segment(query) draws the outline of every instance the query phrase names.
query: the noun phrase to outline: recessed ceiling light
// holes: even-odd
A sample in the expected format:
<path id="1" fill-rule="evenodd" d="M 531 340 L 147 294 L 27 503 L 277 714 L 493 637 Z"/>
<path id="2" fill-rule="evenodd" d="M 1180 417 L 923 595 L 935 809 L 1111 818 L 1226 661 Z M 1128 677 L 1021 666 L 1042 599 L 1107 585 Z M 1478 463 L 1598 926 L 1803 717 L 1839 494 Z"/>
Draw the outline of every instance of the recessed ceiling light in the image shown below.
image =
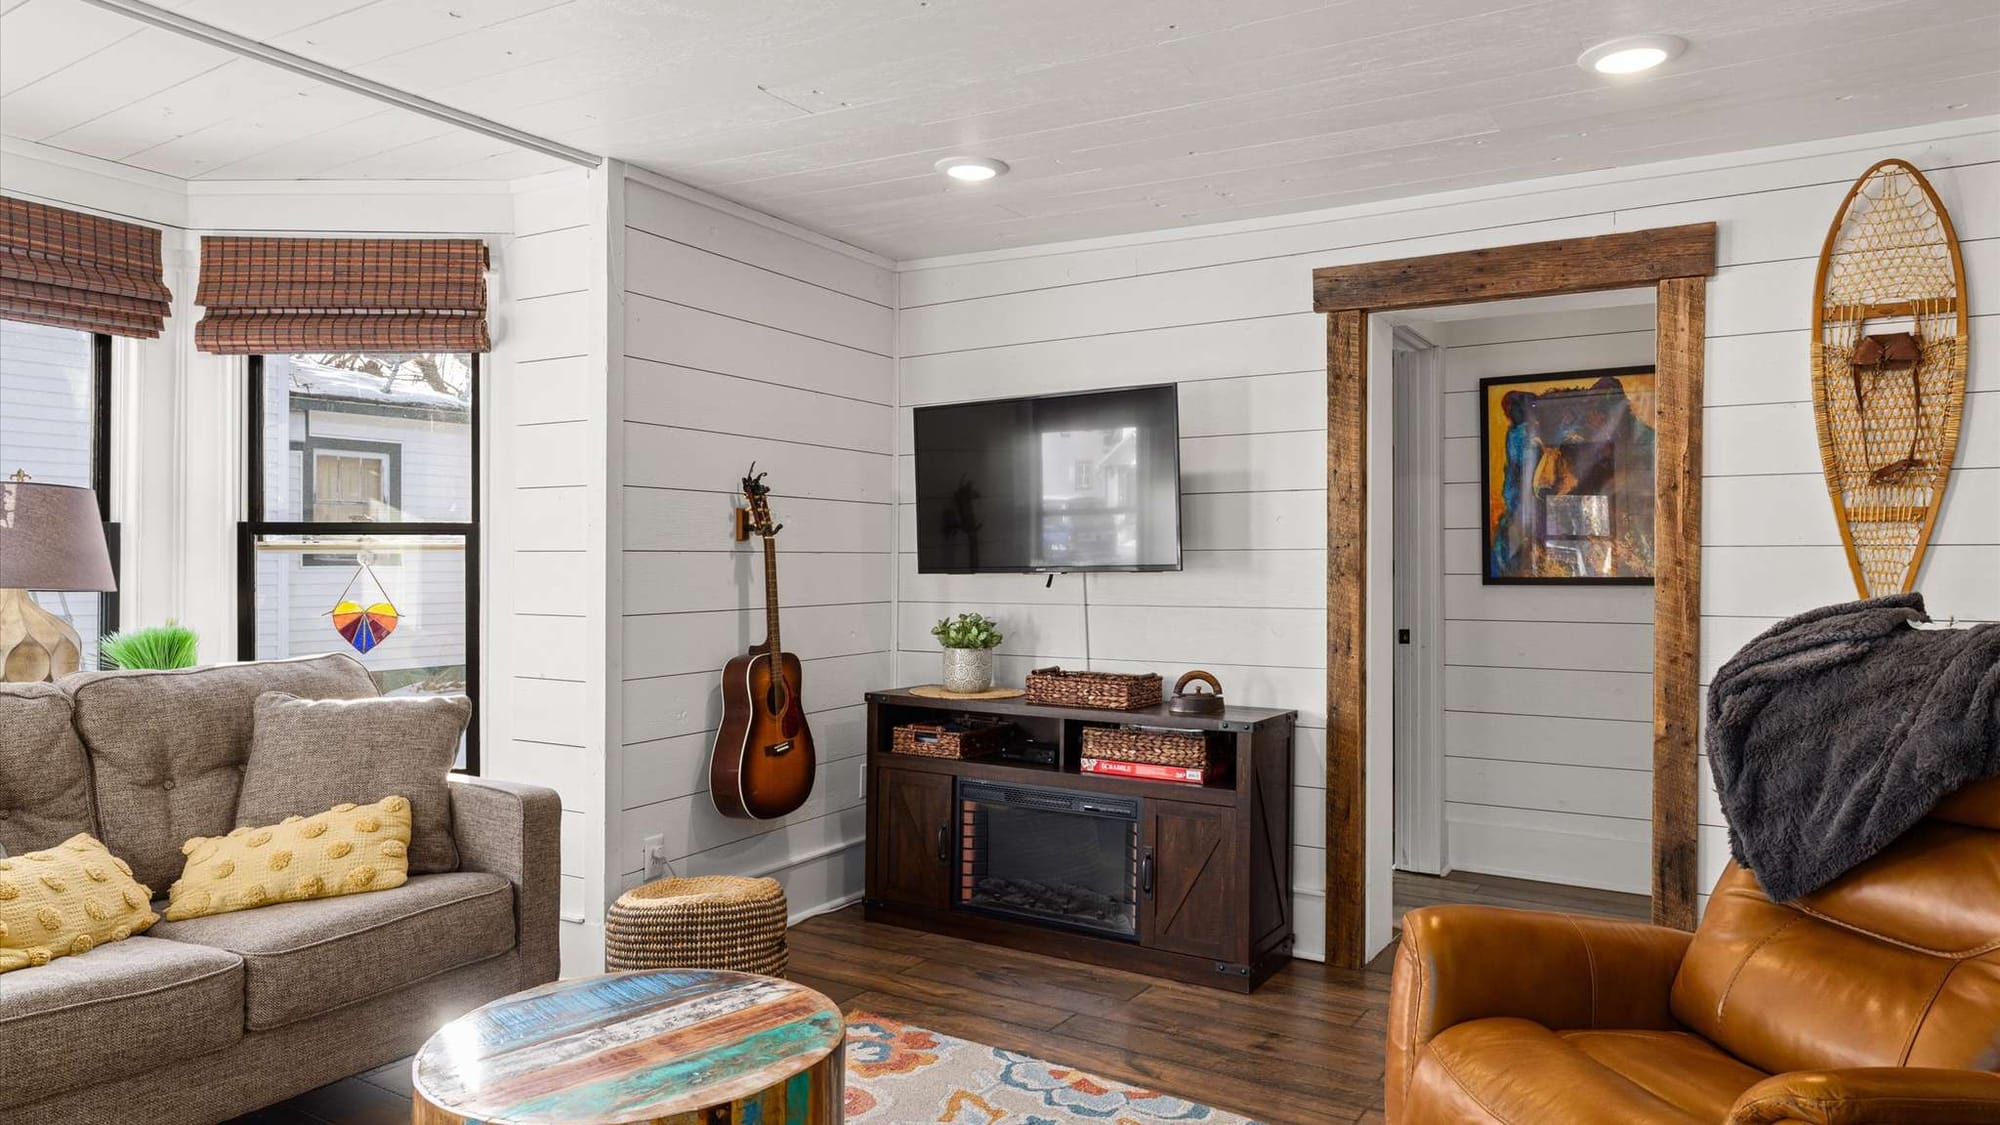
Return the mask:
<path id="1" fill-rule="evenodd" d="M 937 161 L 934 166 L 939 171 L 956 180 L 964 182 L 981 182 L 993 179 L 1007 172 L 1010 167 L 1004 162 L 990 158 L 966 156 L 952 156 Z"/>
<path id="2" fill-rule="evenodd" d="M 1578 65 L 1588 70 L 1609 75 L 1629 75 L 1649 70 L 1681 54 L 1688 45 L 1685 40 L 1671 35 L 1651 34 L 1625 37 L 1604 42 L 1585 51 L 1578 59 Z"/>

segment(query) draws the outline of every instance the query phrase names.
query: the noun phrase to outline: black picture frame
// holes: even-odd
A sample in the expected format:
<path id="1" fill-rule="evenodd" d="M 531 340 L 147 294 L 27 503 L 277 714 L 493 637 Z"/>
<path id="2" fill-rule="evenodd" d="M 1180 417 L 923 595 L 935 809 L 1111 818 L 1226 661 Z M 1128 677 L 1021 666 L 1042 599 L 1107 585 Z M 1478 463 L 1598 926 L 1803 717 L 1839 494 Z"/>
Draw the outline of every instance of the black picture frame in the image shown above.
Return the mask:
<path id="1" fill-rule="evenodd" d="M 1495 575 L 1492 568 L 1493 530 L 1489 501 L 1493 485 L 1491 478 L 1491 411 L 1489 407 L 1491 389 L 1497 387 L 1612 376 L 1657 375 L 1656 364 L 1594 368 L 1571 371 L 1488 377 L 1479 380 L 1476 403 L 1479 419 L 1479 474 L 1480 578 L 1484 586 L 1654 586 L 1654 576 L 1561 576 Z"/>

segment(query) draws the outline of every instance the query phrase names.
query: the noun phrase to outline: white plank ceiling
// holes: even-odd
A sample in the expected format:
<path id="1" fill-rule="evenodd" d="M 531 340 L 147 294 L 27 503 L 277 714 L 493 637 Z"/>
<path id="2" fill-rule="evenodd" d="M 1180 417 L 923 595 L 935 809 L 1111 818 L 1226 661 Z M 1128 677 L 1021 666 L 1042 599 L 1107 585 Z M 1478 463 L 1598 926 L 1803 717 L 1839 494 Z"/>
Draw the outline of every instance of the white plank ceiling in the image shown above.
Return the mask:
<path id="1" fill-rule="evenodd" d="M 1259 216 L 2000 112 L 2000 5 L 1988 0 L 1132 0 L 185 0 L 163 5 L 203 22 L 532 133 L 622 159 L 899 259 Z M 188 178 L 505 178 L 550 168 L 549 159 L 225 54 L 73 0 L 0 0 L 0 132 Z M 1618 34 L 1677 33 L 1693 44 L 1683 58 L 1640 80 L 1608 81 L 1573 65 L 1582 49 Z M 931 163 L 959 151 L 1003 158 L 1013 173 L 984 186 L 947 185 Z"/>
<path id="2" fill-rule="evenodd" d="M 0 0 L 0 133 L 187 179 L 513 179 L 567 166 L 552 158 L 73 0 Z M 454 57 L 436 44 L 459 31 L 459 23 L 480 26 L 530 8 L 559 7 L 553 0 L 462 0 L 463 17 L 440 3 L 365 3 L 360 0 L 155 0 L 159 6 L 312 56 L 322 34 L 342 63 L 381 62 L 392 76 L 434 52 Z M 352 24 L 371 11 L 376 17 L 365 29 Z M 394 31 L 379 22 L 393 16 Z"/>

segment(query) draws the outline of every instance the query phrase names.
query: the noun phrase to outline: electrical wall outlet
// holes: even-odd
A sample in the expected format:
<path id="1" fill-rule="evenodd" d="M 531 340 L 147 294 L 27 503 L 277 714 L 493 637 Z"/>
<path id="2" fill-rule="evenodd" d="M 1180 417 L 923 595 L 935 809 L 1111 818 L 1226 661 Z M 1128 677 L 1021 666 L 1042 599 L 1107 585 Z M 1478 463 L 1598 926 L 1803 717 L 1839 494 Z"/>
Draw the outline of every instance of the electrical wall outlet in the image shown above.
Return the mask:
<path id="1" fill-rule="evenodd" d="M 644 877 L 649 881 L 664 877 L 666 873 L 666 860 L 664 848 L 664 839 L 662 835 L 654 835 L 643 838 L 642 845 Z"/>
<path id="2" fill-rule="evenodd" d="M 868 777 L 867 770 L 864 768 L 859 774 L 858 797 L 865 801 L 868 794 Z"/>

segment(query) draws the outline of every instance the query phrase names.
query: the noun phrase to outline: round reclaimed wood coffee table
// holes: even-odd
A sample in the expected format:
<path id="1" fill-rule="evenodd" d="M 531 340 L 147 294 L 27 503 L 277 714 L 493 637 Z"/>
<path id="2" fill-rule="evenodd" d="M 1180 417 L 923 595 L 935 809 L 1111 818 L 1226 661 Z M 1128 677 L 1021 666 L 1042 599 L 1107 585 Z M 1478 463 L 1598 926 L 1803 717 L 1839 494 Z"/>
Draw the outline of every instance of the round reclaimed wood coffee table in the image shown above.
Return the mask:
<path id="1" fill-rule="evenodd" d="M 557 982 L 495 1001 L 443 1026 L 417 1054 L 414 1066 L 413 1122 L 417 1125 L 775 1125 L 838 1125 L 843 1116 L 844 1020 L 833 1003 L 818 992 L 786 980 L 718 970 L 663 970 L 625 973 Z"/>

